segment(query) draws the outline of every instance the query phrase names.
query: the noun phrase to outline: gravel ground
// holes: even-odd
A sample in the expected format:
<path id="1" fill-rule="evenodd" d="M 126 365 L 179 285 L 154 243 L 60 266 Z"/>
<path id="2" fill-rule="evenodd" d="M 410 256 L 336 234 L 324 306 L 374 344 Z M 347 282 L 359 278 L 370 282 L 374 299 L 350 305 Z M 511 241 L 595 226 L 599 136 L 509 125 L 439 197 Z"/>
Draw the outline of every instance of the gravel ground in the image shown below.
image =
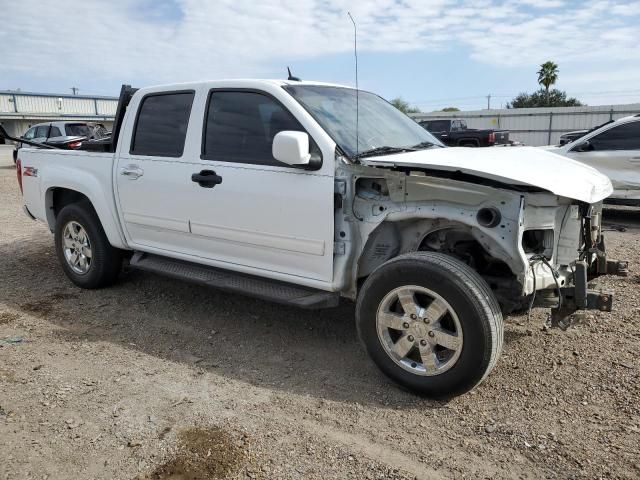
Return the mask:
<path id="1" fill-rule="evenodd" d="M 629 278 L 605 278 L 601 284 L 616 294 L 614 313 L 588 312 L 567 332 L 543 329 L 546 311 L 535 310 L 529 324 L 525 317 L 511 317 L 507 321 L 504 354 L 490 377 L 477 390 L 448 402 L 426 401 L 389 384 L 368 359 L 356 339 L 352 304 L 322 312 L 300 311 L 138 272 L 128 272 L 114 288 L 87 292 L 74 287 L 64 276 L 53 253 L 53 239 L 45 227 L 24 217 L 12 166 L 0 167 L 0 465 L 0 478 L 77 479 L 304 478 L 312 479 L 551 478 L 640 478 L 640 211 L 625 208 L 607 211 L 611 225 L 628 225 L 626 232 L 609 232 L 608 243 L 612 256 L 632 261 Z"/>

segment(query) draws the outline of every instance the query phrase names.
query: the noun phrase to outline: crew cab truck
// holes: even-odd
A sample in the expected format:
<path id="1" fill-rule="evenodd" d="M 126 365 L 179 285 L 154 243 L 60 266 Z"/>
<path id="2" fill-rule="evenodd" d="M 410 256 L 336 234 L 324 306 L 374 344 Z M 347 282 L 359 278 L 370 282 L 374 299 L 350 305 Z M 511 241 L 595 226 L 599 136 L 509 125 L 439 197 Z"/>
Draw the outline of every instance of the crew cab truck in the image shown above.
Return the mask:
<path id="1" fill-rule="evenodd" d="M 457 119 L 445 120 L 447 119 L 436 119 L 420 121 L 420 125 L 431 133 L 445 144 L 451 146 L 478 147 L 485 147 L 497 145 L 507 145 L 510 143 L 509 138 L 509 131 L 505 130 L 489 130 L 469 129 L 465 120 Z"/>
<path id="2" fill-rule="evenodd" d="M 55 248 L 63 270 L 72 282 L 83 288 L 105 287 L 116 282 L 124 261 L 135 268 L 306 308 L 335 307 L 341 298 L 356 302 L 357 332 L 371 358 L 386 375 L 403 386 L 433 398 L 462 394 L 480 383 L 495 366 L 503 346 L 503 313 L 529 306 L 553 306 L 556 324 L 578 309 L 611 310 L 612 295 L 587 288 L 591 278 L 623 268 L 606 258 L 601 230 L 601 200 L 611 193 L 610 180 L 589 166 L 535 148 L 488 150 L 445 147 L 424 129 L 377 95 L 345 87 L 309 82 L 269 80 L 231 80 L 148 87 L 136 91 L 124 86 L 110 140 L 85 144 L 80 151 L 21 148 L 17 171 L 27 215 L 47 223 L 55 238 Z M 356 100 L 360 114 L 356 123 Z"/>

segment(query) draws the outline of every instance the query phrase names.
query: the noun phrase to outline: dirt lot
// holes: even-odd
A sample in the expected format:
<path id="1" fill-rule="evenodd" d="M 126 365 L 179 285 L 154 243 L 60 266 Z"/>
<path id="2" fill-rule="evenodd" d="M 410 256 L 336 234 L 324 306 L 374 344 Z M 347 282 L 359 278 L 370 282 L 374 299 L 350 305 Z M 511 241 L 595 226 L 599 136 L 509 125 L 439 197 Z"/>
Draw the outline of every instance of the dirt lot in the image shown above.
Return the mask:
<path id="1" fill-rule="evenodd" d="M 53 252 L 53 239 L 45 227 L 24 217 L 12 166 L 0 170 L 0 478 L 75 479 L 307 478 L 311 479 L 550 478 L 640 478 L 640 211 L 625 209 L 609 212 L 612 224 L 636 224 L 626 231 L 607 234 L 612 255 L 632 261 L 629 278 L 606 278 L 601 284 L 616 293 L 615 313 L 587 313 L 577 326 L 566 332 L 544 330 L 545 311 L 535 311 L 529 324 L 524 317 L 511 317 L 507 323 L 505 352 L 489 379 L 473 392 L 445 403 L 425 400 L 396 388 L 377 371 L 357 342 L 351 304 L 320 313 L 300 311 L 137 272 L 127 273 L 113 289 L 83 292 L 65 279 Z"/>

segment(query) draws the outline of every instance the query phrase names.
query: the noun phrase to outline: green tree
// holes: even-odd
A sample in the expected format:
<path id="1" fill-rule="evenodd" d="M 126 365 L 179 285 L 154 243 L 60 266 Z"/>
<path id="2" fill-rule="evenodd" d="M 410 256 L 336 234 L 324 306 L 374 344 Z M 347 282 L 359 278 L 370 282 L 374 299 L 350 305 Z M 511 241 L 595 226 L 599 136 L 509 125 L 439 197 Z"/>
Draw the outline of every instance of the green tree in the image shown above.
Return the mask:
<path id="1" fill-rule="evenodd" d="M 538 78 L 538 83 L 543 86 L 548 98 L 550 87 L 555 84 L 558 78 L 559 70 L 557 64 L 551 61 L 547 61 L 540 66 L 540 70 L 537 72 Z"/>
<path id="2" fill-rule="evenodd" d="M 456 107 L 447 107 L 440 110 L 443 112 L 456 112 L 461 111 Z"/>
<path id="3" fill-rule="evenodd" d="M 525 93 L 521 93 L 514 98 L 511 102 L 506 105 L 507 108 L 524 108 L 547 107 L 561 107 L 584 106 L 581 102 L 575 98 L 571 97 L 567 97 L 567 93 L 558 89 L 546 90 L 542 88 L 531 94 Z"/>
<path id="4" fill-rule="evenodd" d="M 407 102 L 400 97 L 396 97 L 389 102 L 399 110 L 406 114 L 413 113 L 419 113 L 420 109 L 412 106 Z"/>

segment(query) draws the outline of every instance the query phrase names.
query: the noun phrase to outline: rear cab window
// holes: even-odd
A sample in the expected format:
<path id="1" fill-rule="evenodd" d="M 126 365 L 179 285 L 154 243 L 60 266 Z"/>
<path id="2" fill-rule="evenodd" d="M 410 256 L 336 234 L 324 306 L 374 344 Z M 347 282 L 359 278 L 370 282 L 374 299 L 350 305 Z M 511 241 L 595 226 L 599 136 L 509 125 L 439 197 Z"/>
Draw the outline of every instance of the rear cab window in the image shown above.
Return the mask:
<path id="1" fill-rule="evenodd" d="M 450 123 L 445 120 L 440 121 L 430 121 L 422 122 L 423 127 L 430 131 L 435 132 L 448 131 Z"/>
<path id="2" fill-rule="evenodd" d="M 190 114 L 195 93 L 191 91 L 149 93 L 141 101 L 137 114 L 130 149 L 130 154 L 135 155 L 169 157 L 179 158 L 183 155 Z"/>

